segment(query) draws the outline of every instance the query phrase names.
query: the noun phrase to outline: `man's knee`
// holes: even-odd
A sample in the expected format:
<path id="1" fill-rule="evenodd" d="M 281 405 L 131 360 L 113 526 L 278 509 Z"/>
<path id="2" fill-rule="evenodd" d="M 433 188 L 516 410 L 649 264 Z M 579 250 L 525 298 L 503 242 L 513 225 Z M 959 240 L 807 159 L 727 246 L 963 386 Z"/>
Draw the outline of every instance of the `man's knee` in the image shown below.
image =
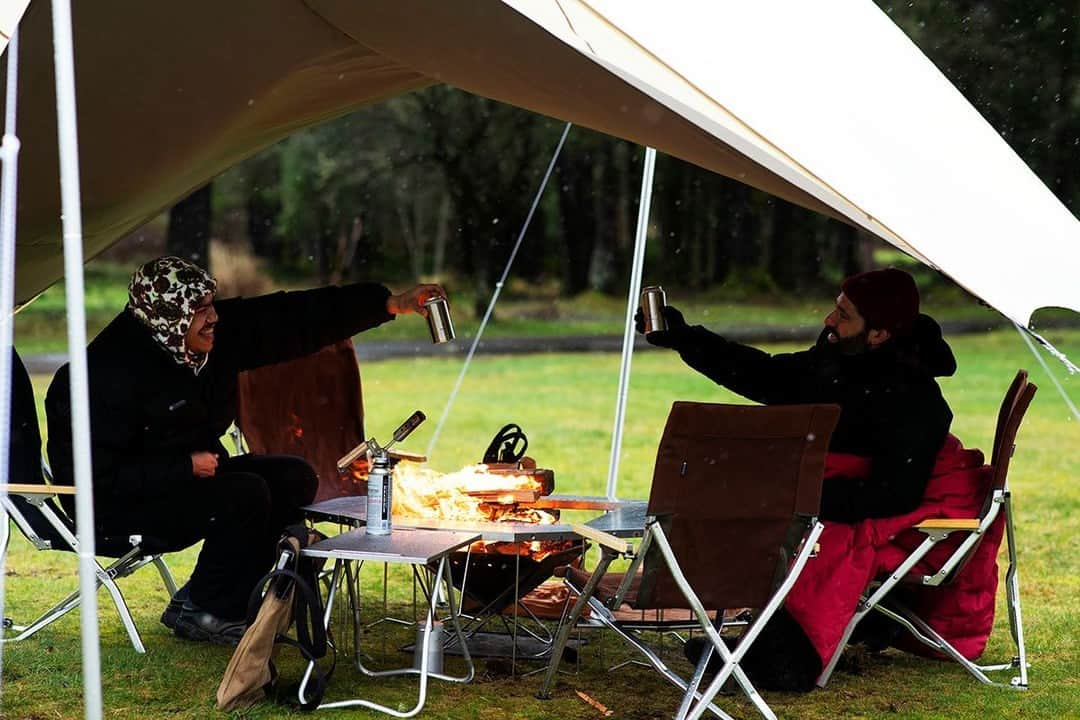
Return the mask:
<path id="1" fill-rule="evenodd" d="M 312 466 L 303 458 L 292 456 L 282 456 L 274 459 L 278 467 L 279 475 L 281 482 L 279 491 L 284 493 L 298 506 L 309 504 L 315 497 L 318 490 L 319 482 L 316 472 Z"/>

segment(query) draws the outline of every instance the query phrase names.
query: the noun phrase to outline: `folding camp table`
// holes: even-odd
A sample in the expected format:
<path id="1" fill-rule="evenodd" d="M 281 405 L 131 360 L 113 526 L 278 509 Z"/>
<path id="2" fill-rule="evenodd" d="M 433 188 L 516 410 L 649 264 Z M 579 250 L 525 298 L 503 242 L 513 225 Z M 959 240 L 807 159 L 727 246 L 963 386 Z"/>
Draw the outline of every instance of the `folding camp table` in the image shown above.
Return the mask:
<path id="1" fill-rule="evenodd" d="M 484 542 L 527 542 L 540 541 L 581 540 L 580 536 L 568 523 L 542 524 L 520 521 L 482 522 L 409 517 L 394 517 L 394 529 L 405 527 L 431 530 L 479 533 Z M 589 521 L 589 526 L 620 537 L 641 537 L 647 503 L 642 500 L 614 500 L 581 496 L 550 495 L 549 500 L 565 501 L 568 507 L 581 502 L 604 500 L 605 504 L 613 508 Z M 353 527 L 360 527 L 366 522 L 366 496 L 346 496 L 323 501 L 301 508 L 310 518 L 318 522 L 332 522 Z M 554 642 L 554 636 L 543 637 L 520 624 L 518 611 L 521 603 L 513 602 L 509 642 L 501 645 L 492 637 L 486 647 L 488 653 L 511 658 L 511 672 L 516 675 L 519 652 L 519 629 L 544 646 L 543 653 L 528 655 L 534 659 L 547 654 Z M 515 555 L 512 587 L 513 599 L 519 600 L 523 592 L 517 585 L 521 577 L 520 556 Z M 477 630 L 467 624 L 467 631 L 470 639 Z M 490 607 L 481 610 L 481 615 L 489 614 Z M 465 592 L 464 581 L 461 590 Z"/>
<path id="2" fill-rule="evenodd" d="M 405 712 L 362 698 L 324 703 L 319 708 L 335 708 L 361 706 L 403 718 L 415 716 L 425 704 L 429 676 L 451 682 L 468 683 L 475 674 L 458 619 L 458 607 L 454 600 L 448 558 L 451 552 L 470 545 L 481 537 L 478 533 L 439 531 L 418 529 L 396 528 L 389 535 L 368 535 L 362 527 L 325 540 L 302 550 L 303 555 L 334 560 L 334 564 L 323 622 L 329 626 L 334 601 L 344 575 L 353 573 L 352 566 L 366 561 L 411 565 L 414 575 L 427 596 L 428 606 L 422 634 L 420 668 L 412 667 L 377 671 L 365 667 L 361 659 L 358 620 L 353 614 L 355 665 L 360 672 L 369 677 L 383 677 L 403 675 L 419 675 L 418 699 L 412 709 Z M 440 582 L 446 582 L 447 620 L 462 647 L 467 669 L 465 675 L 455 676 L 431 672 L 429 652 L 440 594 L 436 590 Z M 301 702 L 305 702 L 307 686 L 315 665 L 310 662 L 298 691 Z M 438 568 L 430 573 L 432 565 Z"/>

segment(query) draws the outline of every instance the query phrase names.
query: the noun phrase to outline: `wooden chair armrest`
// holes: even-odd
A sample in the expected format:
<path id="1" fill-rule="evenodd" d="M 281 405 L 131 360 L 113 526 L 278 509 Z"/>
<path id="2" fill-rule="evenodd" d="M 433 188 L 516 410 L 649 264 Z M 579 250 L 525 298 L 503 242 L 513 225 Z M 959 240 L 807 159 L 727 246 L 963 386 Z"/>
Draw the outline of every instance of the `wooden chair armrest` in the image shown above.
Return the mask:
<path id="1" fill-rule="evenodd" d="M 571 529 L 577 534 L 582 537 L 593 541 L 601 545 L 624 555 L 632 554 L 633 550 L 631 543 L 626 540 L 588 526 L 583 524 L 571 524 Z"/>
<path id="2" fill-rule="evenodd" d="M 9 494 L 54 496 L 59 495 L 76 495 L 76 488 L 72 486 L 59 485 L 25 484 L 0 484 L 0 490 Z"/>
<path id="3" fill-rule="evenodd" d="M 964 530 L 973 531 L 978 529 L 980 522 L 979 518 L 962 519 L 964 518 L 932 518 L 923 521 L 913 526 L 917 530 L 927 529 L 928 530 Z"/>

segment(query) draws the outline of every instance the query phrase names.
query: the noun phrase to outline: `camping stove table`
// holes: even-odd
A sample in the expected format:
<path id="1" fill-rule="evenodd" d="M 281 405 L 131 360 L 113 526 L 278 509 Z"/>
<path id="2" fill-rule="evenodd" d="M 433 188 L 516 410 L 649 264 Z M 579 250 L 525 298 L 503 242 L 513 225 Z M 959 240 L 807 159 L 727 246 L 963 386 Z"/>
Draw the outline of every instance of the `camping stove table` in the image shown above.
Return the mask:
<path id="1" fill-rule="evenodd" d="M 393 517 L 393 523 L 396 533 L 398 528 L 414 528 L 431 530 L 479 533 L 484 542 L 517 542 L 582 540 L 569 524 L 543 524 L 518 521 L 492 522 L 465 522 L 433 518 Z M 544 499 L 565 509 L 573 509 L 600 503 L 613 508 L 585 523 L 591 527 L 621 537 L 640 537 L 643 531 L 647 504 L 644 500 L 614 500 L 585 496 L 551 495 Z M 353 527 L 362 527 L 366 522 L 366 496 L 348 496 L 326 500 L 301 508 L 312 520 L 332 522 Z M 540 644 L 541 651 L 525 653 L 531 658 L 545 657 L 555 639 L 544 629 L 546 638 L 520 625 L 518 616 L 519 602 L 515 602 L 508 647 L 493 640 L 487 654 L 511 658 L 511 674 L 516 674 L 516 662 L 519 652 L 518 627 Z M 519 599 L 518 586 L 521 571 L 519 555 L 515 555 L 514 584 L 515 599 Z M 542 629 L 542 623 L 533 616 L 533 621 Z M 469 631 L 470 638 L 477 632 L 477 628 Z M 463 655 L 468 650 L 461 645 Z"/>
<path id="2" fill-rule="evenodd" d="M 369 678 L 402 675 L 419 675 L 418 700 L 411 710 L 405 712 L 368 700 L 358 698 L 321 704 L 318 708 L 364 707 L 402 718 L 414 716 L 422 709 L 426 699 L 428 677 L 459 683 L 469 683 L 474 675 L 474 669 L 459 622 L 458 609 L 453 598 L 453 589 L 448 560 L 451 552 L 468 547 L 481 537 L 476 533 L 400 528 L 387 535 L 369 535 L 361 527 L 322 541 L 302 550 L 303 555 L 334 560 L 332 579 L 327 598 L 323 623 L 329 627 L 334 601 L 344 575 L 352 576 L 352 565 L 369 561 L 412 565 L 415 580 L 423 587 L 428 600 L 428 608 L 422 634 L 420 668 L 413 667 L 378 671 L 365 668 L 359 649 L 360 635 L 357 616 L 353 614 L 355 644 L 354 655 L 357 669 Z M 440 582 L 446 582 L 447 618 L 462 648 L 467 670 L 464 675 L 456 676 L 430 672 L 430 646 L 439 596 L 438 587 Z M 305 694 L 314 666 L 313 662 L 308 665 L 298 692 L 301 703 L 305 702 Z M 438 569 L 429 578 L 428 569 L 435 563 Z M 358 598 L 350 597 L 354 604 Z"/>

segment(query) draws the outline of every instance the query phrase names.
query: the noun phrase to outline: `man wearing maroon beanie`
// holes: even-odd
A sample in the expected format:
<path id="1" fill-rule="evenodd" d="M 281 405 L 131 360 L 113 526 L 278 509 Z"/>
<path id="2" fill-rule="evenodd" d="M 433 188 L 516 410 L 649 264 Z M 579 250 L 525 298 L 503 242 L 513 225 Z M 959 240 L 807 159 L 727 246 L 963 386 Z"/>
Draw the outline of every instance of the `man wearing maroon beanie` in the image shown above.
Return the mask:
<path id="1" fill-rule="evenodd" d="M 955 373 L 956 363 L 936 321 L 919 312 L 919 294 L 912 276 L 901 270 L 890 268 L 862 273 L 846 279 L 815 345 L 805 351 L 772 355 L 758 349 L 727 340 L 701 326 L 689 326 L 679 311 L 670 306 L 663 309 L 669 329 L 649 333 L 645 339 L 653 345 L 675 349 L 686 363 L 714 381 L 751 400 L 767 404 L 836 403 L 842 412 L 830 441 L 830 451 L 869 457 L 872 471 L 866 478 L 830 478 L 823 484 L 820 517 L 824 520 L 851 523 L 864 519 L 903 515 L 919 506 L 935 460 L 949 430 L 952 414 L 934 378 Z M 743 663 L 755 684 L 766 689 L 810 690 L 821 669 L 820 659 L 794 619 L 781 611 L 767 629 L 772 641 L 763 634 Z M 639 313 L 638 331 L 645 330 Z"/>

